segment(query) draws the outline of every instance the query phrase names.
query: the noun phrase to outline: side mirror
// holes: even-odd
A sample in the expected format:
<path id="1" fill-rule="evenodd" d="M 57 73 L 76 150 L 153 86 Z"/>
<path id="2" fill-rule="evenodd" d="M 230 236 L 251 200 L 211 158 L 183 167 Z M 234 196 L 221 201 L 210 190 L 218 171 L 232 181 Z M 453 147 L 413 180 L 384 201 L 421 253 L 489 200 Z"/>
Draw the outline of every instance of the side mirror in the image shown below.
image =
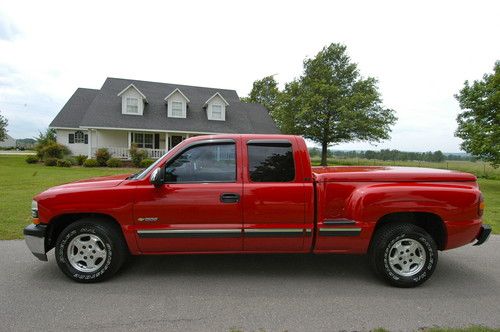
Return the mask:
<path id="1" fill-rule="evenodd" d="M 164 184 L 165 168 L 163 167 L 161 167 L 154 170 L 150 178 L 150 183 L 154 185 L 157 188 Z"/>

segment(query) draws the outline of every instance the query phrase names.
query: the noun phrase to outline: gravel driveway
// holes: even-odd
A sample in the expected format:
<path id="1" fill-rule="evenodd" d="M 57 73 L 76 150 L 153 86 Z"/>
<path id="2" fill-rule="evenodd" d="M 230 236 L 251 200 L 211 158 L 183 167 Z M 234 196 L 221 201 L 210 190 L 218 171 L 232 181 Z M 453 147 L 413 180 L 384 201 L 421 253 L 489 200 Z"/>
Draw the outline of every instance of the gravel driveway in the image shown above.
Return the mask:
<path id="1" fill-rule="evenodd" d="M 48 263 L 38 262 L 29 252 L 22 241 L 0 241 L 0 323 L 0 330 L 112 330 L 253 331 L 261 329 L 267 331 L 311 331 L 368 330 L 379 327 L 395 330 L 413 330 L 421 327 L 440 326 L 465 326 L 476 324 L 500 328 L 500 236 L 494 236 L 480 248 L 470 246 L 442 253 L 435 275 L 424 286 L 414 289 L 396 289 L 379 282 L 371 273 L 363 256 L 266 255 L 172 256 L 134 257 L 116 277 L 104 283 L 87 285 L 71 282 L 58 270 L 52 252 Z"/>

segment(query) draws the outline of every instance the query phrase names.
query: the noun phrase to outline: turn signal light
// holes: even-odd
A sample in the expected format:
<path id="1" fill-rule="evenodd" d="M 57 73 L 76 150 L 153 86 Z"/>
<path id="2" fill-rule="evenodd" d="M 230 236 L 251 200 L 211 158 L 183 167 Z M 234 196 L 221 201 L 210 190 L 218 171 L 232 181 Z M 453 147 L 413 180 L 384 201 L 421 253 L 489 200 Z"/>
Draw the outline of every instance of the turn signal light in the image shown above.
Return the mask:
<path id="1" fill-rule="evenodd" d="M 33 218 L 32 220 L 33 224 L 39 224 L 40 223 L 39 218 Z"/>

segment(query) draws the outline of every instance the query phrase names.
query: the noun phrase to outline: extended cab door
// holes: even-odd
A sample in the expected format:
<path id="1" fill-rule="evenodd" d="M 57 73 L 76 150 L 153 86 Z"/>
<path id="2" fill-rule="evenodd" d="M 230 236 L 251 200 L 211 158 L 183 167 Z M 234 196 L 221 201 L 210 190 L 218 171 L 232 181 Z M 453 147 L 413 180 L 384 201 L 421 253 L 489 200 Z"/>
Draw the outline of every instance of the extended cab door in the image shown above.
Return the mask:
<path id="1" fill-rule="evenodd" d="M 306 213 L 312 214 L 309 209 L 312 205 L 312 186 L 311 179 L 304 179 L 302 170 L 301 157 L 295 137 L 285 135 L 283 139 L 260 139 L 242 138 L 242 148 L 246 149 L 243 172 L 243 211 L 244 251 L 286 252 L 301 251 L 305 250 L 306 238 L 312 238 L 311 227 L 307 225 Z"/>
<path id="2" fill-rule="evenodd" d="M 240 167 L 240 142 L 236 139 L 212 139 L 194 141 L 181 148 L 165 165 L 165 184 L 159 188 L 148 186 L 138 188 L 134 214 L 137 225 L 138 245 L 143 252 L 205 252 L 242 251 L 242 180 L 237 171 Z"/>

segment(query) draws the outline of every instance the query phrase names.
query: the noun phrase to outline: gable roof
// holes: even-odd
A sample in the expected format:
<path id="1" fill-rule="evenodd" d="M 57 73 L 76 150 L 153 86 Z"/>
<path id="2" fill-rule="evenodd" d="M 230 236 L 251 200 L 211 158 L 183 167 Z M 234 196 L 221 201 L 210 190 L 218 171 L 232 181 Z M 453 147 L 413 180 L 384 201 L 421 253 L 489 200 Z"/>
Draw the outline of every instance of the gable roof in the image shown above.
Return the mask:
<path id="1" fill-rule="evenodd" d="M 147 102 L 147 98 L 146 97 L 134 84 L 131 84 L 127 86 L 127 87 L 117 94 L 117 96 L 120 96 L 124 93 L 131 88 L 133 88 L 141 95 L 143 99 Z"/>
<path id="2" fill-rule="evenodd" d="M 187 102 L 190 102 L 189 98 L 178 88 L 177 88 L 174 90 L 164 98 L 165 101 L 176 92 L 178 92 L 185 98 Z"/>
<path id="3" fill-rule="evenodd" d="M 80 124 L 90 105 L 96 96 L 99 90 L 94 89 L 78 88 L 73 94 L 60 111 L 54 119 L 49 125 L 49 127 L 57 127 L 78 128 Z"/>
<path id="4" fill-rule="evenodd" d="M 208 104 L 211 100 L 217 96 L 218 96 L 222 99 L 226 106 L 230 105 L 229 104 L 223 97 L 219 92 L 217 92 L 212 96 L 205 102 L 204 106 Z"/>
<path id="5" fill-rule="evenodd" d="M 67 107 L 68 104 L 73 104 L 72 99 L 80 100 L 82 89 L 78 89 L 51 124 L 50 127 L 99 128 L 143 129 L 165 131 L 180 131 L 210 133 L 279 133 L 278 129 L 265 108 L 258 104 L 249 104 L 241 102 L 235 90 L 210 88 L 184 85 L 114 78 L 107 78 L 100 90 L 93 90 L 94 97 L 85 109 L 83 102 L 75 103 L 80 107 Z M 132 84 L 148 98 L 148 102 L 144 107 L 143 116 L 134 116 L 121 113 L 121 98 L 117 94 Z M 182 90 L 184 94 L 190 98 L 189 108 L 187 112 L 186 118 L 167 118 L 167 108 L 164 98 L 167 93 L 177 89 Z M 203 108 L 206 101 L 218 93 L 228 103 L 226 117 L 226 121 L 214 121 L 208 120 L 206 112 Z"/>

